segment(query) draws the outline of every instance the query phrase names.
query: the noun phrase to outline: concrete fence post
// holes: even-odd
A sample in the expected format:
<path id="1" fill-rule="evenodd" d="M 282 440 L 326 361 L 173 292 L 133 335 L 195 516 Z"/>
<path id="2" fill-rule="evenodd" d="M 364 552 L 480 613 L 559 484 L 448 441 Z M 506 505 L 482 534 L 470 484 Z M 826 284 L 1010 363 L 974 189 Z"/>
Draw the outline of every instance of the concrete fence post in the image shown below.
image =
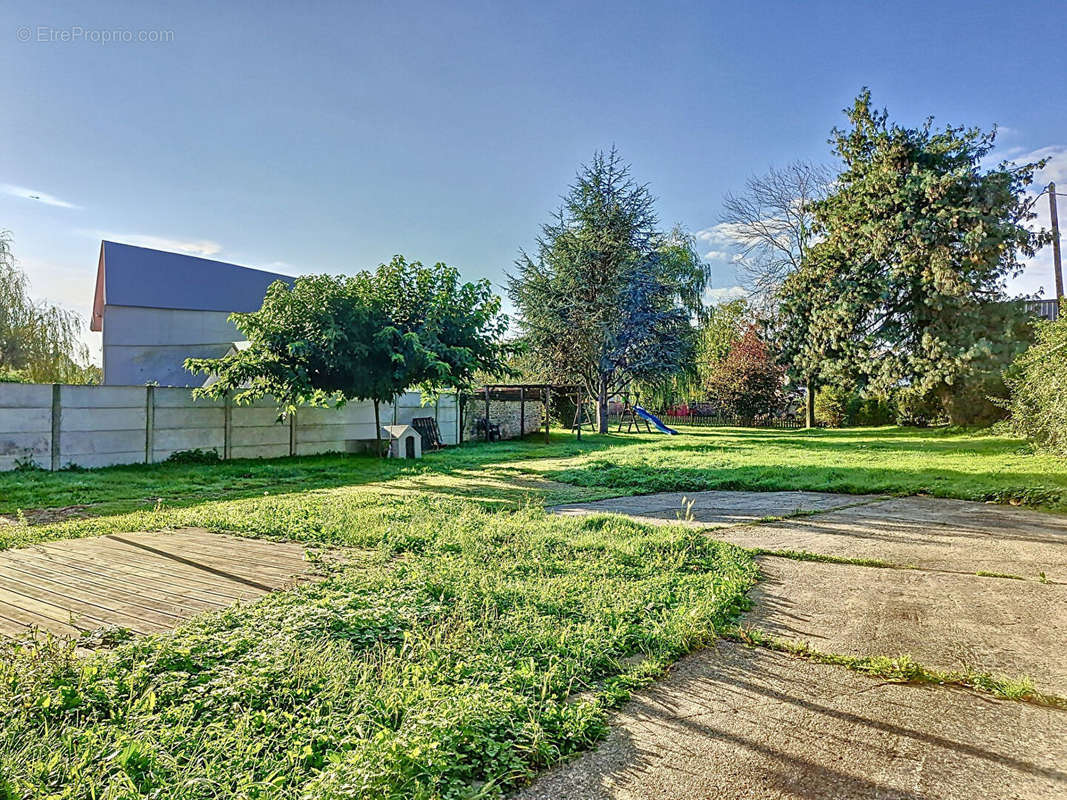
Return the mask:
<path id="1" fill-rule="evenodd" d="M 61 401 L 61 384 L 52 384 L 51 413 L 51 436 L 50 459 L 50 469 L 54 471 L 59 470 L 61 466 L 61 416 L 62 412 Z"/>
<path id="2" fill-rule="evenodd" d="M 155 387 L 151 385 L 146 385 L 145 414 L 145 464 L 153 463 L 154 443 Z"/>
<path id="3" fill-rule="evenodd" d="M 296 454 L 296 442 L 297 420 L 297 413 L 294 409 L 289 418 L 289 455 L 292 456 Z"/>
<path id="4" fill-rule="evenodd" d="M 232 397 L 230 392 L 226 392 L 224 399 L 224 429 L 223 460 L 229 460 L 232 456 L 232 435 L 233 431 L 232 412 Z"/>

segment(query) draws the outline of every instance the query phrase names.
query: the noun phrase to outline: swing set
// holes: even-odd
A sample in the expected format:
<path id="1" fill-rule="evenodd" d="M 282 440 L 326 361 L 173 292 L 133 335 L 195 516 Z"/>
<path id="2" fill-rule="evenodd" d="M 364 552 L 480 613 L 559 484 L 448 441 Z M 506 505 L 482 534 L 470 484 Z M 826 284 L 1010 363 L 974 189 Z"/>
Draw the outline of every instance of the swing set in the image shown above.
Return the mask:
<path id="1" fill-rule="evenodd" d="M 660 419 L 640 406 L 635 395 L 631 403 L 631 397 L 628 393 L 625 399 L 622 413 L 618 421 L 616 432 L 623 433 L 623 423 L 627 424 L 625 433 L 640 432 L 643 424 L 645 432 L 651 433 L 655 431 L 675 436 L 678 432 L 664 424 Z M 575 432 L 577 440 L 581 440 L 582 431 L 587 423 L 591 432 L 596 432 L 595 414 L 585 415 L 585 408 L 587 398 L 584 392 L 576 389 L 574 395 L 576 407 L 574 419 L 570 429 Z"/>

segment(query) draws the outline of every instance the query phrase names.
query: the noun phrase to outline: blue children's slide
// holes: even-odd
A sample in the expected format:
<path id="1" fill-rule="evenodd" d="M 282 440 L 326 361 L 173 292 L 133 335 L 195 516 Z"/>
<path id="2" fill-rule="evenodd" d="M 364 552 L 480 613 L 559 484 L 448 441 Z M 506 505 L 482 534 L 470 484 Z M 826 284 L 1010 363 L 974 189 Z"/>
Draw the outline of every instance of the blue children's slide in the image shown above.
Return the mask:
<path id="1" fill-rule="evenodd" d="M 660 419 L 648 412 L 644 408 L 634 405 L 634 412 L 641 418 L 652 424 L 661 432 L 666 434 L 675 435 L 679 432 L 666 426 Z"/>

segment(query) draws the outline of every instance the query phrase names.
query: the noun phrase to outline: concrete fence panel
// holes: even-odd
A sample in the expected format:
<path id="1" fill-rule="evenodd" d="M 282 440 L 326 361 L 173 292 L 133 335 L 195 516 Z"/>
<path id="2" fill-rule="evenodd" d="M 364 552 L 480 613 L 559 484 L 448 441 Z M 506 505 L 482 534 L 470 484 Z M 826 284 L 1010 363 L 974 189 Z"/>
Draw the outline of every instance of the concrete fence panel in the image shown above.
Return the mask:
<path id="1" fill-rule="evenodd" d="M 144 386 L 80 386 L 0 383 L 0 470 L 10 470 L 25 462 L 54 470 L 69 466 L 96 467 L 118 464 L 160 462 L 179 451 L 195 449 L 213 450 L 223 458 L 264 458 L 355 450 L 375 436 L 373 403 L 351 403 L 341 408 L 300 408 L 293 417 L 279 421 L 277 409 L 269 397 L 239 406 L 228 400 L 193 399 L 188 388 Z M 408 423 L 417 416 L 436 416 L 445 443 L 458 441 L 458 415 L 455 395 L 448 394 L 424 406 L 418 393 L 408 392 L 380 409 L 381 424 Z"/>
<path id="2" fill-rule="evenodd" d="M 18 462 L 32 463 L 47 470 L 51 467 L 52 409 L 53 390 L 52 385 L 19 384 L 0 384 L 0 470 L 14 469 Z"/>

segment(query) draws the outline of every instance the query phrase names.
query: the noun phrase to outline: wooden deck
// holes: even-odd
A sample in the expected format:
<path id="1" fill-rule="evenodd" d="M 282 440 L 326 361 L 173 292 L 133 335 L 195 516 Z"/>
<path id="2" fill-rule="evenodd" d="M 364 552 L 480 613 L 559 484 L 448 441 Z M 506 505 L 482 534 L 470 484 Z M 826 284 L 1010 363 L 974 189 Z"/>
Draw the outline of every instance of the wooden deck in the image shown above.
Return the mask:
<path id="1" fill-rule="evenodd" d="M 120 626 L 142 634 L 170 629 L 194 614 L 224 607 L 311 578 L 311 566 L 304 558 L 304 546 L 216 534 L 202 529 L 184 529 L 165 532 L 141 532 L 52 542 L 0 553 L 0 635 L 23 636 L 32 627 L 71 637 L 104 626 Z"/>

